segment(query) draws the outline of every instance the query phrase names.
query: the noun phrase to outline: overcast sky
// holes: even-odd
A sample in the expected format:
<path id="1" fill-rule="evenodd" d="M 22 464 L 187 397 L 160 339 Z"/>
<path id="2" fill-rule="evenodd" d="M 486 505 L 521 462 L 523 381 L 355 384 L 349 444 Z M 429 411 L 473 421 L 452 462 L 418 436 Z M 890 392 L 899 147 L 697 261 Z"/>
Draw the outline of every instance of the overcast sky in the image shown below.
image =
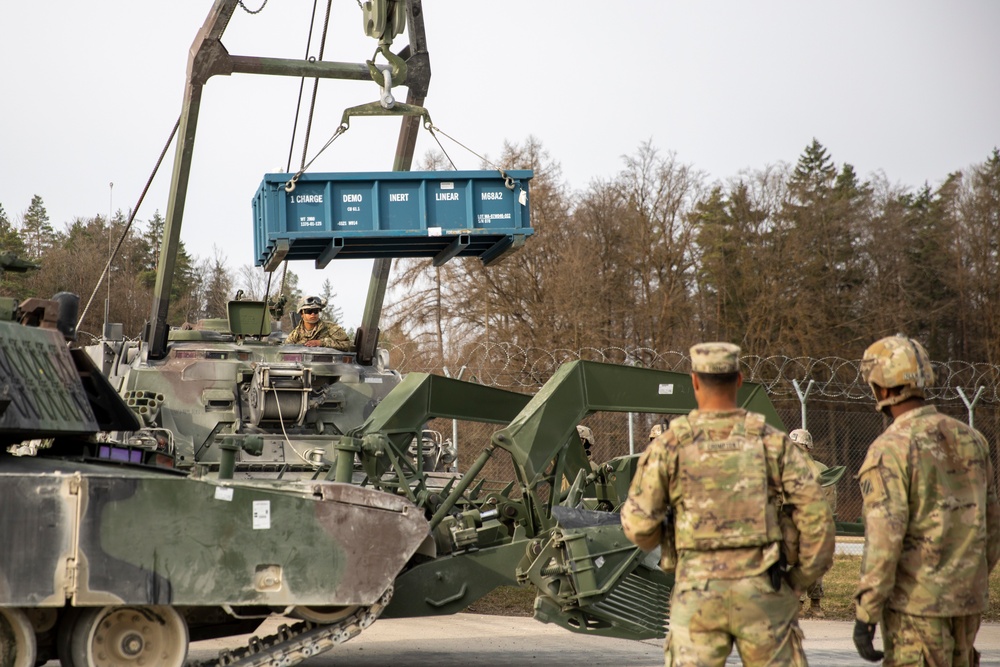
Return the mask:
<path id="1" fill-rule="evenodd" d="M 624 2 L 509 0 L 423 0 L 432 76 L 426 104 L 436 125 L 480 154 L 498 155 L 505 140 L 520 142 L 534 135 L 561 165 L 566 183 L 579 191 L 595 178 L 612 177 L 644 140 L 723 181 L 743 169 L 794 161 L 815 136 L 839 163 L 850 162 L 863 177 L 879 171 L 904 186 L 937 185 L 947 174 L 985 160 L 1000 141 L 1000 1 L 913 1 Z M 15 221 L 38 193 L 57 229 L 74 219 L 132 207 L 180 110 L 189 48 L 211 5 L 207 0 L 59 2 L 3 2 L 0 10 L 0 203 Z M 205 87 L 182 237 L 190 253 L 204 258 L 220 247 L 232 269 L 253 262 L 251 199 L 266 172 L 285 171 L 299 80 L 234 74 L 211 79 Z M 303 58 L 311 6 L 309 0 L 273 0 L 256 16 L 238 9 L 222 41 L 232 54 Z M 399 121 L 363 118 L 317 160 L 311 171 L 379 171 L 391 169 Z M 360 322 L 371 262 L 334 260 L 322 273 L 306 261 L 292 264 L 307 290 L 318 290 L 324 278 L 332 279 L 348 327 Z M 324 59 L 359 63 L 372 56 L 375 42 L 363 36 L 357 1 L 336 0 Z M 375 83 L 323 82 L 309 156 L 334 132 L 344 108 L 378 99 Z M 165 215 L 173 149 L 138 215 L 145 222 L 157 209 Z M 460 169 L 479 168 L 476 156 L 445 144 Z M 436 145 L 425 132 L 417 143 L 417 160 Z M 263 0 L 244 0 L 254 10 Z"/>

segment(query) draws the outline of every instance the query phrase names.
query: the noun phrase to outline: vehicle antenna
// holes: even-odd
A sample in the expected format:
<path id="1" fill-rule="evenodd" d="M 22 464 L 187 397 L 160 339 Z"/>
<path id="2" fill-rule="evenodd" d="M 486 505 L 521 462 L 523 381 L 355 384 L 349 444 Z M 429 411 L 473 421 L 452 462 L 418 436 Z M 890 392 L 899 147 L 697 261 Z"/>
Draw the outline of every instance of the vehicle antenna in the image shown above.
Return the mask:
<path id="1" fill-rule="evenodd" d="M 113 258 L 112 240 L 113 232 L 112 220 L 113 204 L 113 182 L 109 182 L 109 212 L 107 220 L 108 234 L 108 266 L 109 268 L 107 276 L 107 294 L 105 302 L 103 332 L 107 333 L 107 326 L 110 320 L 111 277 L 110 268 Z"/>
<path id="2" fill-rule="evenodd" d="M 156 173 L 179 127 L 180 121 L 180 116 L 176 122 L 144 187 L 135 205 L 130 212 L 129 218 L 112 254 L 112 258 L 123 243 Z M 109 273 L 111 262 L 109 258 L 101 277 L 90 296 L 77 322 L 77 329 L 81 325 L 105 277 Z"/>

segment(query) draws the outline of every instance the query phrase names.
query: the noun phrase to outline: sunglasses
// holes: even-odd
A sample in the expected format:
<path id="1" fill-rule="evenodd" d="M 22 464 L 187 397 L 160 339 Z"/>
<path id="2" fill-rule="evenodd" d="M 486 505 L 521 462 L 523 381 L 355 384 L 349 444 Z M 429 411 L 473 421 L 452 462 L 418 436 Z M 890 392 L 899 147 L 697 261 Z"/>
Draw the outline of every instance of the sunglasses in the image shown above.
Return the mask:
<path id="1" fill-rule="evenodd" d="M 310 309 L 303 309 L 301 312 L 304 314 L 317 314 L 321 311 L 318 309 L 312 308 Z"/>

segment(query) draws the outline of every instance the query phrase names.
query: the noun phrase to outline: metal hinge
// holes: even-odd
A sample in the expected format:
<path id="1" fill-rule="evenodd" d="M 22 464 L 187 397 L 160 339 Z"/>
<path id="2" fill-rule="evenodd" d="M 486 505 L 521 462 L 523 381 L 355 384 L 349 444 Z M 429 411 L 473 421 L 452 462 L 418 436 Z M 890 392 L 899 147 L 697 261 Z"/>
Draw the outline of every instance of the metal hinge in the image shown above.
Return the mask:
<path id="1" fill-rule="evenodd" d="M 68 481 L 68 493 L 71 495 L 79 495 L 81 484 L 81 480 L 79 476 L 73 476 Z"/>
<path id="2" fill-rule="evenodd" d="M 77 560 L 74 558 L 66 558 L 66 565 L 65 590 L 66 598 L 68 599 L 72 598 L 77 586 L 77 577 L 78 571 Z"/>

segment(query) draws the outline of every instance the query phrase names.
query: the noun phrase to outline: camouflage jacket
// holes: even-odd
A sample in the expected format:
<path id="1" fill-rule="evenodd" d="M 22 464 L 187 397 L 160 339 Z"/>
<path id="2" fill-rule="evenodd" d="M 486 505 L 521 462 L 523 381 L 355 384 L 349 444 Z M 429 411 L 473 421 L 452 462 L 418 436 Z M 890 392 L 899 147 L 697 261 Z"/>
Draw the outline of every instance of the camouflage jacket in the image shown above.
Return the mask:
<path id="1" fill-rule="evenodd" d="M 924 406 L 899 415 L 883 434 L 871 444 L 858 476 L 864 501 L 865 541 L 859 585 L 855 596 L 857 618 L 868 623 L 880 622 L 885 606 L 910 615 L 944 617 L 977 614 L 987 609 L 988 575 L 1000 557 L 1000 511 L 988 443 L 978 431 L 957 420 L 937 412 L 933 406 Z"/>
<path id="2" fill-rule="evenodd" d="M 832 564 L 835 531 L 830 510 L 817 479 L 814 464 L 805 451 L 790 441 L 785 434 L 766 425 L 762 435 L 764 471 L 760 477 L 766 486 L 766 504 L 776 510 L 782 502 L 789 507 L 792 521 L 799 534 L 799 560 L 789 573 L 790 582 L 801 591 L 822 575 Z M 640 458 L 621 517 L 626 536 L 641 548 L 651 550 L 664 539 L 662 526 L 669 507 L 677 509 L 685 500 L 684 485 L 698 484 L 697 467 L 682 473 L 679 455 L 679 439 L 672 422 L 671 428 L 651 442 Z M 702 580 L 739 578 L 762 574 L 779 559 L 781 545 L 778 541 L 765 544 L 708 550 L 679 549 L 676 578 Z M 692 411 L 688 417 L 696 443 L 702 443 L 705 455 L 728 457 L 732 453 L 713 444 L 727 441 L 736 426 L 745 420 L 747 411 L 739 410 L 712 412 Z M 737 488 L 713 489 L 714 505 L 739 504 L 746 495 L 746 490 Z M 700 489 L 689 488 L 688 495 L 698 496 Z M 687 530 L 680 524 L 674 526 L 675 536 L 677 531 Z M 719 531 L 726 531 L 728 527 L 718 526 Z"/>
<path id="3" fill-rule="evenodd" d="M 323 347 L 327 347 L 344 351 L 350 351 L 351 343 L 348 336 L 343 328 L 335 323 L 320 321 L 312 331 L 307 331 L 301 321 L 289 334 L 285 341 L 286 344 L 302 344 L 312 340 L 320 340 Z"/>

